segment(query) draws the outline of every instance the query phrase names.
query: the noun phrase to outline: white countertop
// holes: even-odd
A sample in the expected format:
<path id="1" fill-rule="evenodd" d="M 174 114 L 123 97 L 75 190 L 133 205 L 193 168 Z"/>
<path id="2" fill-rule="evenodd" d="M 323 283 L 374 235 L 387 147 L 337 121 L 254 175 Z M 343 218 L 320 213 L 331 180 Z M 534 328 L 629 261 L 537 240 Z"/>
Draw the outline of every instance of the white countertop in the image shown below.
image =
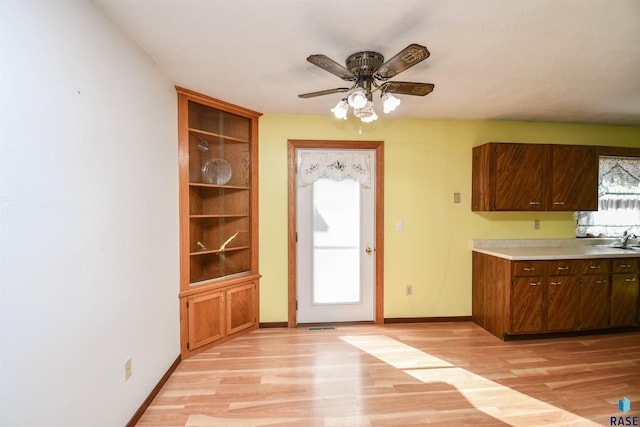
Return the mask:
<path id="1" fill-rule="evenodd" d="M 473 240 L 473 251 L 511 260 L 552 260 L 606 258 L 621 258 L 640 257 L 640 248 L 630 249 L 615 248 L 610 246 L 618 241 L 618 239 L 587 238 L 581 239 L 515 239 L 493 240 Z"/>

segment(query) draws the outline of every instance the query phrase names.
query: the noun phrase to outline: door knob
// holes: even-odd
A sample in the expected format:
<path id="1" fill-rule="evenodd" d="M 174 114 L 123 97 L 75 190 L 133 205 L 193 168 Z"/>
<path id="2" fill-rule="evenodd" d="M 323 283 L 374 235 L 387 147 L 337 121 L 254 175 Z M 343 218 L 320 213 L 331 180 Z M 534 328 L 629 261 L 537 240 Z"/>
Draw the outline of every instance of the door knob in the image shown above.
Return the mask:
<path id="1" fill-rule="evenodd" d="M 373 253 L 373 249 L 371 247 L 367 247 L 365 250 L 366 253 L 370 255 Z"/>

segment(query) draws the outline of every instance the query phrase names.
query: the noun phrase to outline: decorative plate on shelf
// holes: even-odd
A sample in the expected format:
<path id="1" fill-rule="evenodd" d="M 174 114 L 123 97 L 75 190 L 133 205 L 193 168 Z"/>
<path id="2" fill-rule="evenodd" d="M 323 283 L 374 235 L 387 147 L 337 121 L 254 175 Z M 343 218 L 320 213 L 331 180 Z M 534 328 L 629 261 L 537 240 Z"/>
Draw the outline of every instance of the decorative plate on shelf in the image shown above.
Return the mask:
<path id="1" fill-rule="evenodd" d="M 232 170 L 229 162 L 221 158 L 214 158 L 203 162 L 202 167 L 202 175 L 204 183 L 222 185 L 226 184 L 230 179 L 232 175 Z"/>

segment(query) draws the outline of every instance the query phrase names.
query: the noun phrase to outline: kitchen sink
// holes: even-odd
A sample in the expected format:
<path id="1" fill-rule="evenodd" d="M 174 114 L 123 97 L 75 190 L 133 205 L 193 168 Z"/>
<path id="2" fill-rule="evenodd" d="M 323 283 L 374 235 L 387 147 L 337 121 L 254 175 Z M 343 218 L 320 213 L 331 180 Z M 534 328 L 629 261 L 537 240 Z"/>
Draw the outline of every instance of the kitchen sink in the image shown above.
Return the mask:
<path id="1" fill-rule="evenodd" d="M 620 244 L 596 244 L 591 246 L 596 247 L 612 248 L 627 250 L 640 250 L 640 245 L 635 245 L 637 244 L 631 245 L 623 246 Z"/>

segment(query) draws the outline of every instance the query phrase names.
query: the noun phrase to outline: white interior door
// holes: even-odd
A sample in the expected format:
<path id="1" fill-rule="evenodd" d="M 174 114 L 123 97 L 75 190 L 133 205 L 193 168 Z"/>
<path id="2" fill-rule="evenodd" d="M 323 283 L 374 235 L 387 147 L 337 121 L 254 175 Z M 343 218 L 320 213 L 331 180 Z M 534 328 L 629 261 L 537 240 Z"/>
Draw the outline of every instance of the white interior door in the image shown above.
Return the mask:
<path id="1" fill-rule="evenodd" d="M 375 152 L 371 150 L 359 150 L 360 152 L 371 153 L 371 188 L 365 188 L 353 179 L 338 181 L 322 178 L 305 187 L 297 188 L 297 323 L 313 323 L 359 321 L 374 321 L 375 314 Z M 355 150 L 319 150 L 323 152 L 350 151 Z M 302 152 L 307 150 L 298 150 L 298 163 Z"/>

